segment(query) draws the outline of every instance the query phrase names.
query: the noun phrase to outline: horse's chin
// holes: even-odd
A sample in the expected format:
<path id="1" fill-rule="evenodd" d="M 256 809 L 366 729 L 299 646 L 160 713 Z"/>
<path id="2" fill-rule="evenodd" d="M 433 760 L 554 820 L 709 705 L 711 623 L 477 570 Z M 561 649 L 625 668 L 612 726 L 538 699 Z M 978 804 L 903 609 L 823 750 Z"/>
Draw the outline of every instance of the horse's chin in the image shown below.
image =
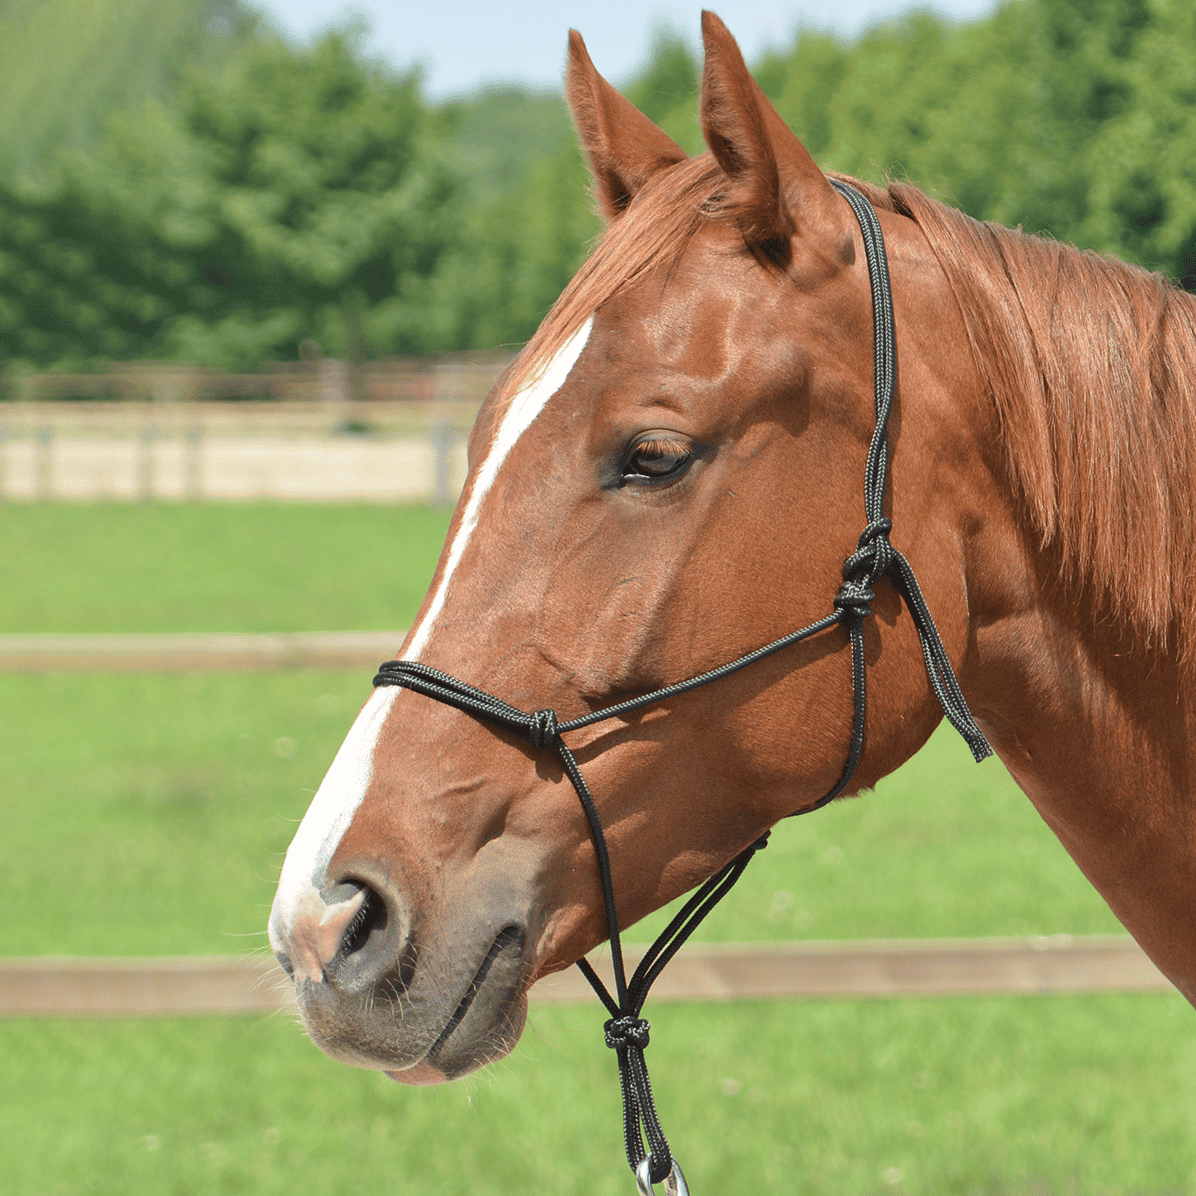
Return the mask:
<path id="1" fill-rule="evenodd" d="M 525 1025 L 527 1012 L 527 997 L 524 991 L 514 1005 L 503 1011 L 500 1021 L 501 1033 L 499 1037 L 486 1034 L 481 1042 L 456 1044 L 453 1052 L 438 1051 L 435 1063 L 426 1057 L 410 1067 L 384 1072 L 389 1078 L 407 1086 L 429 1086 L 456 1080 L 504 1057 L 515 1047 Z"/>
<path id="2" fill-rule="evenodd" d="M 449 1077 L 425 1060 L 403 1070 L 389 1071 L 383 1072 L 387 1077 L 404 1085 L 418 1087 L 435 1085 L 449 1082 Z"/>

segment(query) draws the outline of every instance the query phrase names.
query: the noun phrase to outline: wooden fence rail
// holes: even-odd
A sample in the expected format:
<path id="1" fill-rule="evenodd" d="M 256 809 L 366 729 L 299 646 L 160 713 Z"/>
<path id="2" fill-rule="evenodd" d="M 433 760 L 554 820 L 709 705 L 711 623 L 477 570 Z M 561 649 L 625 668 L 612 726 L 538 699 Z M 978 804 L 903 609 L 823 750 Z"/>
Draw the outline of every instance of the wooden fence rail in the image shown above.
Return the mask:
<path id="1" fill-rule="evenodd" d="M 405 630 L 336 632 L 254 633 L 0 634 L 0 673 L 56 672 L 84 661 L 90 671 L 129 672 L 178 672 L 183 671 L 300 668 L 323 668 L 368 669 L 395 655 L 406 635 Z"/>
<path id="2" fill-rule="evenodd" d="M 331 358 L 289 363 L 271 363 L 252 373 L 227 373 L 179 362 L 112 363 L 108 368 L 84 373 L 32 373 L 9 379 L 2 397 L 21 403 L 74 401 L 173 402 L 258 399 L 339 404 L 408 401 L 480 401 L 515 354 L 508 348 L 447 354 L 423 358 L 395 358 L 357 363 Z"/>
<path id="3" fill-rule="evenodd" d="M 1129 936 L 1056 937 L 1029 939 L 936 940 L 759 944 L 688 944 L 670 963 L 653 988 L 652 1001 L 726 1001 L 796 998 L 878 998 L 1000 994 L 1013 995 L 1166 990 L 1171 986 Z M 0 960 L 0 1016 L 150 1016 L 260 1012 L 294 1008 L 293 989 L 271 957 L 213 957 L 136 958 L 37 958 Z M 595 1000 L 589 986 L 574 968 L 537 982 L 530 994 L 533 1003 L 570 1004 Z M 591 960 L 610 986 L 609 957 L 597 951 Z M 644 946 L 625 945 L 628 967 L 636 965 Z"/>

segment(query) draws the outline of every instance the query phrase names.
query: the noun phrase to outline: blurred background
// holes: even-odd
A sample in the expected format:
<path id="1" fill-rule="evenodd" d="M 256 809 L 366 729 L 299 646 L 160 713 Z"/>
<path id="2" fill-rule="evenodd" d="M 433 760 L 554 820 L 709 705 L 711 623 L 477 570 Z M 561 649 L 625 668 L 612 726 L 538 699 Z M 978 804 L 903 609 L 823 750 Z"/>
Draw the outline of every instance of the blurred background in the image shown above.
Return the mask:
<path id="1" fill-rule="evenodd" d="M 568 26 L 582 29 L 598 66 L 681 145 L 697 152 L 698 6 L 558 3 L 415 5 L 148 0 L 0 0 L 0 882 L 0 997 L 13 961 L 265 955 L 264 925 L 283 851 L 369 687 L 369 661 L 395 651 L 432 574 L 464 470 L 462 438 L 492 380 L 535 327 L 598 233 L 558 83 Z M 654 1011 L 653 1073 L 666 1125 L 696 1193 L 1196 1194 L 1196 1018 L 1174 992 L 660 1004 Z M 285 1014 L 176 1017 L 0 1016 L 0 1189 L 17 1193 L 433 1193 L 626 1193 L 614 1067 L 593 1007 L 537 1007 L 519 1050 L 488 1072 L 443 1090 L 414 1091 L 323 1058 Z M 973 214 L 1118 255 L 1196 287 L 1196 6 L 1185 0 L 960 0 L 915 13 L 898 1 L 736 3 L 719 6 L 766 92 L 822 165 L 870 179 L 907 178 Z M 700 934 L 708 942 L 1026 937 L 1045 945 L 1121 929 L 995 760 L 977 768 L 950 735 L 941 735 L 873 794 L 787 825 Z M 70 1004 L 71 974 L 62 972 L 47 1003 Z"/>
<path id="2" fill-rule="evenodd" d="M 467 5 L 440 6 L 443 43 L 436 64 L 422 50 L 403 52 L 402 29 L 415 5 L 377 6 L 388 15 L 389 39 L 371 36 L 363 17 L 318 34 L 310 42 L 288 40 L 252 9 L 204 0 L 8 0 L 0 8 L 0 348 L 7 397 L 23 397 L 30 372 L 83 370 L 109 362 L 166 361 L 231 372 L 322 357 L 359 361 L 460 351 L 490 351 L 524 341 L 575 269 L 597 228 L 558 85 L 567 25 L 589 32 L 599 64 L 633 100 L 688 150 L 701 148 L 696 109 L 696 9 L 674 28 L 636 21 L 635 37 L 602 13 L 609 6 L 532 4 L 511 26 L 551 40 L 533 86 L 479 84 L 509 71 L 501 44 L 474 60 L 479 87 L 459 94 L 466 80 L 438 62 L 450 63 L 476 19 Z M 1196 202 L 1192 199 L 1192 12 L 1169 0 L 1020 0 L 964 22 L 927 13 L 893 17 L 852 38 L 820 28 L 799 4 L 789 21 L 751 22 L 755 72 L 765 90 L 822 165 L 874 179 L 906 177 L 934 191 L 977 217 L 1021 226 L 1164 270 L 1185 283 L 1196 278 Z M 423 57 L 439 96 L 430 99 L 420 68 L 409 59 Z M 597 46 L 621 35 L 620 51 L 606 64 Z M 287 26 L 303 6 L 277 5 Z"/>

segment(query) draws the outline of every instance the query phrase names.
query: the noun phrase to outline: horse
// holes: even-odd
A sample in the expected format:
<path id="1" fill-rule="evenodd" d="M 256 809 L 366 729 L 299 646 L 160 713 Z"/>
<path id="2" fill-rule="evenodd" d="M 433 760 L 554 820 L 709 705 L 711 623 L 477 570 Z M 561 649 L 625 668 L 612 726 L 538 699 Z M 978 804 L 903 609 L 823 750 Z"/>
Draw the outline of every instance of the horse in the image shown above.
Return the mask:
<path id="1" fill-rule="evenodd" d="M 469 441 L 469 473 L 435 576 L 394 668 L 442 678 L 456 704 L 401 684 L 376 687 L 335 758 L 286 856 L 268 930 L 312 1039 L 331 1056 L 418 1085 L 460 1077 L 510 1051 L 524 1026 L 529 986 L 740 859 L 782 818 L 820 805 L 858 754 L 845 794 L 862 793 L 919 751 L 943 715 L 910 603 L 889 575 L 877 577 L 854 634 L 843 621 L 701 687 L 665 689 L 773 642 L 826 612 L 861 541 L 859 483 L 875 439 L 876 322 L 863 226 L 845 195 L 852 190 L 872 205 L 888 251 L 897 375 L 878 494 L 896 548 L 916 571 L 948 665 L 983 735 L 1114 913 L 1187 1000 L 1196 1001 L 1196 833 L 1193 671 L 1196 432 L 1196 301 L 1145 270 L 967 217 L 907 183 L 874 184 L 823 173 L 754 81 L 730 32 L 706 12 L 700 117 L 708 152 L 691 158 L 597 74 L 579 34 L 571 31 L 565 87 L 606 229 L 596 248 L 484 403 Z M 851 695 L 857 653 L 873 698 L 857 720 Z M 569 789 L 580 769 L 601 831 Z M 467 704 L 465 692 L 502 695 L 488 716 Z M 531 740 L 504 712 L 532 709 Z M 569 724 L 569 752 L 540 751 Z"/>

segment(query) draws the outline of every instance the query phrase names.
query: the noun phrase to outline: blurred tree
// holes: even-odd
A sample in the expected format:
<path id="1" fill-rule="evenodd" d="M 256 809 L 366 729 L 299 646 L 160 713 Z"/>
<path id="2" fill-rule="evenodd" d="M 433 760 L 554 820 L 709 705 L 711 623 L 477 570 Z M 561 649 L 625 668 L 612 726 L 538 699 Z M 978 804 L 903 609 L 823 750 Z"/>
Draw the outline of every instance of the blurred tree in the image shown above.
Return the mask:
<path id="1" fill-rule="evenodd" d="M 26 172 L 52 160 L 64 146 L 88 146 L 100 134 L 111 110 L 140 101 L 146 95 L 163 93 L 180 70 L 198 59 L 217 60 L 248 23 L 240 0 L 123 0 L 116 6 L 109 0 L 0 0 L 0 159 Z"/>
<path id="2" fill-rule="evenodd" d="M 329 34 L 308 50 L 296 51 L 273 39 L 254 36 L 221 70 L 190 70 L 168 106 L 151 101 L 112 120 L 102 152 L 64 161 L 50 185 L 0 187 L 0 288 L 18 297 L 0 309 L 0 351 L 41 362 L 128 352 L 181 358 L 236 369 L 295 352 L 307 338 L 334 354 L 415 352 L 425 348 L 434 319 L 429 307 L 431 280 L 458 224 L 455 179 L 435 147 L 439 120 L 420 99 L 417 76 L 393 78 L 362 60 L 348 35 Z"/>
<path id="3" fill-rule="evenodd" d="M 1088 204 L 1075 236 L 1085 243 L 1168 272 L 1190 290 L 1196 288 L 1196 168 L 1190 148 L 1196 144 L 1196 8 L 1184 0 L 1107 0 L 1094 15 L 1066 11 L 1088 6 L 1060 5 L 1083 41 L 1095 42 L 1103 69 L 1094 101 L 1104 115 L 1090 138 L 1084 171 Z"/>
<path id="4" fill-rule="evenodd" d="M 600 225 L 590 210 L 588 180 L 562 97 L 506 89 L 451 103 L 452 130 L 443 150 L 465 183 L 460 238 L 438 269 L 432 304 L 437 322 L 427 341 L 430 348 L 479 348 L 520 343 L 528 338 L 579 265 L 587 244 Z"/>
<path id="5" fill-rule="evenodd" d="M 520 343 L 529 337 L 581 263 L 589 242 L 601 227 L 592 210 L 587 175 L 579 150 L 570 139 L 553 155 L 536 162 L 488 203 L 473 207 L 460 247 L 449 256 L 438 280 L 438 305 L 445 321 L 439 343 L 447 347 L 471 348 Z"/>
<path id="6" fill-rule="evenodd" d="M 77 178 L 66 178 L 52 188 L 8 181 L 0 183 L 0 365 L 13 362 L 77 364 L 88 359 L 138 357 L 154 342 L 165 320 L 185 297 L 168 264 L 158 260 L 141 224 L 130 212 L 103 202 Z"/>
<path id="7" fill-rule="evenodd" d="M 755 73 L 765 92 L 814 156 L 819 158 L 830 144 L 832 133 L 832 102 L 840 85 L 850 70 L 851 53 L 848 47 L 833 35 L 819 32 L 804 32 L 798 36 L 790 56 L 783 56 L 775 51 L 767 54 Z"/>
<path id="8" fill-rule="evenodd" d="M 221 75 L 192 73 L 181 91 L 177 107 L 186 138 L 184 180 L 174 180 L 155 215 L 195 280 L 192 302 L 167 333 L 171 352 L 207 361 L 229 351 L 220 346 L 245 341 L 258 356 L 293 355 L 301 339 L 314 339 L 330 352 L 345 354 L 356 336 L 370 354 L 418 351 L 426 341 L 428 282 L 454 235 L 456 182 L 435 149 L 436 118 L 420 98 L 417 76 L 394 78 L 363 61 L 348 36 L 331 33 L 302 53 L 274 41 L 258 40 Z M 121 149 L 143 177 L 152 166 L 127 139 Z"/>
<path id="9" fill-rule="evenodd" d="M 977 217 L 1021 226 L 1166 270 L 1189 287 L 1196 282 L 1196 194 L 1189 150 L 1196 127 L 1196 8 L 1182 0 L 1010 0 L 985 20 L 956 26 L 923 12 L 878 26 L 847 48 L 823 34 L 802 32 L 787 60 L 774 57 L 761 65 L 779 109 L 823 165 L 875 180 L 897 175 L 927 187 Z"/>
<path id="10" fill-rule="evenodd" d="M 540 161 L 554 156 L 573 141 L 572 125 L 561 91 L 537 92 L 516 87 L 487 88 L 477 95 L 448 102 L 441 109 L 450 129 L 447 146 L 454 169 L 460 174 L 472 199 L 484 205 L 509 188 L 522 185 L 528 172 Z"/>
<path id="11" fill-rule="evenodd" d="M 666 27 L 656 30 L 645 65 L 629 86 L 623 89 L 627 98 L 654 121 L 689 154 L 699 153 L 705 150 L 697 114 L 701 67 L 686 43 L 675 31 Z"/>
<path id="12" fill-rule="evenodd" d="M 598 227 L 561 97 L 507 89 L 432 108 L 421 99 L 417 76 L 397 76 L 364 59 L 352 31 L 328 36 L 310 48 L 290 48 L 229 0 L 131 0 L 119 9 L 93 0 L 0 0 L 0 73 L 8 69 L 0 102 L 11 135 L 28 113 L 27 163 L 41 158 L 43 170 L 0 170 L 0 358 L 64 364 L 105 357 L 176 356 L 236 368 L 294 354 L 303 340 L 349 358 L 519 342 L 529 335 L 578 265 Z M 853 44 L 808 29 L 757 64 L 761 84 L 822 165 L 870 178 L 907 177 L 977 216 L 1048 233 L 1161 268 L 1196 288 L 1196 180 L 1189 150 L 1196 136 L 1196 9 L 1189 0 L 1007 0 L 986 20 L 956 25 L 922 12 L 872 28 Z M 700 67 L 686 42 L 665 30 L 626 93 L 690 153 L 703 148 L 695 110 Z M 42 97 L 12 46 L 27 46 L 30 63 L 54 57 L 29 30 L 62 39 L 64 62 L 78 66 L 78 111 L 71 111 L 70 71 L 49 73 Z M 68 148 L 49 166 L 47 128 Z M 107 46 L 125 78 L 98 65 Z M 89 149 L 78 129 L 100 128 Z M 35 136 L 39 98 L 47 112 Z"/>

